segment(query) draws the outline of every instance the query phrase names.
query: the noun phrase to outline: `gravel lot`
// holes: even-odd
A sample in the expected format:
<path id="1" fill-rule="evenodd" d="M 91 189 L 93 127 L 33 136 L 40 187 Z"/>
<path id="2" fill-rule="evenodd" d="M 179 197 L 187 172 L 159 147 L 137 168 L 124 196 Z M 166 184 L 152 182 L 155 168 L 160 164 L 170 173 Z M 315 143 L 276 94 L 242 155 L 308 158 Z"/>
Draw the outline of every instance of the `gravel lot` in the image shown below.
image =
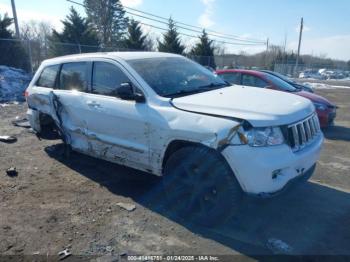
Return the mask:
<path id="1" fill-rule="evenodd" d="M 340 105 L 335 126 L 325 131 L 326 140 L 322 154 L 315 173 L 310 182 L 292 189 L 273 199 L 245 199 L 239 214 L 226 223 L 214 228 L 205 228 L 188 224 L 173 217 L 162 201 L 161 195 L 156 194 L 160 179 L 131 169 L 88 157 L 74 152 L 69 159 L 63 157 L 61 140 L 40 140 L 27 129 L 13 126 L 11 122 L 17 116 L 25 116 L 26 104 L 11 105 L 0 108 L 0 135 L 15 135 L 18 139 L 17 143 L 10 144 L 0 143 L 0 255 L 36 255 L 57 259 L 57 253 L 68 246 L 74 255 L 83 255 L 82 260 L 87 259 L 86 255 L 95 255 L 103 260 L 115 259 L 127 254 L 157 255 L 202 254 L 223 255 L 242 254 L 246 260 L 258 260 L 260 255 L 282 254 L 303 255 L 350 255 L 350 93 L 349 89 L 317 90 L 317 92 Z M 116 204 L 119 202 L 134 204 L 137 208 L 133 211 L 127 211 Z M 6 176 L 6 169 L 14 165 L 19 173 L 17 177 Z"/>

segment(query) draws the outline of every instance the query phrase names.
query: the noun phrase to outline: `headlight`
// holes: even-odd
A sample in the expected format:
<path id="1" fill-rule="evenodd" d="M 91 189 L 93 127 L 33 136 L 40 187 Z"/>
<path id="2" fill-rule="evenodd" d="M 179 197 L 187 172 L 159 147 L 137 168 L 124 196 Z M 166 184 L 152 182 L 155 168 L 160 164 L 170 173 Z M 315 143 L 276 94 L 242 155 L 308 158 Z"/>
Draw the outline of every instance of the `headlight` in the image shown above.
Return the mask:
<path id="1" fill-rule="evenodd" d="M 244 133 L 247 142 L 250 146 L 257 147 L 268 146 L 279 145 L 284 143 L 284 138 L 281 129 L 278 127 L 267 127 L 265 128 L 253 128 L 249 130 Z"/>
<path id="2" fill-rule="evenodd" d="M 316 109 L 321 111 L 325 111 L 327 108 L 327 106 L 323 104 L 319 103 L 314 103 L 316 102 L 313 103 Z"/>

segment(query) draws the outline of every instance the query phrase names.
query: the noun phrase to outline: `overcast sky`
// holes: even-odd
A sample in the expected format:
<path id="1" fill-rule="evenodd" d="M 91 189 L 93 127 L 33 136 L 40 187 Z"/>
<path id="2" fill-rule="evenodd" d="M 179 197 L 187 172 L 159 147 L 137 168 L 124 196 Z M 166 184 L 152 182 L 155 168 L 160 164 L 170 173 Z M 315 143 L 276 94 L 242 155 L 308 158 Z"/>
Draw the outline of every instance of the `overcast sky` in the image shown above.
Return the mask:
<path id="1" fill-rule="evenodd" d="M 281 45 L 287 40 L 287 48 L 291 50 L 297 50 L 298 30 L 300 18 L 304 17 L 305 25 L 301 52 L 305 54 L 324 55 L 331 58 L 350 60 L 350 0 L 248 0 L 127 0 L 122 0 L 124 5 L 166 17 L 172 16 L 176 20 L 227 34 L 237 35 L 243 38 L 265 39 L 270 38 L 270 43 Z M 49 21 L 55 27 L 61 29 L 60 21 L 64 18 L 72 4 L 64 0 L 16 0 L 17 10 L 20 23 L 33 19 Z M 237 52 L 245 51 L 250 53 L 264 50 L 265 46 L 242 46 L 226 45 L 226 51 Z M 7 11 L 11 16 L 11 0 L 0 0 L 0 15 Z M 161 31 L 150 28 L 144 28 L 157 37 Z M 146 23 L 164 27 L 164 25 L 138 18 Z M 84 10 L 76 6 L 82 15 L 85 15 Z M 184 37 L 184 41 L 195 41 Z M 181 31 L 188 34 L 197 34 L 186 31 Z M 79 3 L 83 0 L 75 0 Z"/>

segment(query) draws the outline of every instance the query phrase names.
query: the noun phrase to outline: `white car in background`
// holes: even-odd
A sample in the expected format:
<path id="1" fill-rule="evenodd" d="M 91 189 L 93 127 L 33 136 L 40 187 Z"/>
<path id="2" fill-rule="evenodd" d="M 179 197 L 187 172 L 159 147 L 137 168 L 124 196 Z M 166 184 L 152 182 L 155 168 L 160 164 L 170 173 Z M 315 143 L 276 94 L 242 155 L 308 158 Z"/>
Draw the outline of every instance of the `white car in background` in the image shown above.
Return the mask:
<path id="1" fill-rule="evenodd" d="M 26 92 L 31 127 L 39 133 L 50 124 L 58 128 L 64 143 L 73 150 L 163 177 L 164 189 L 168 198 L 179 214 L 190 214 L 193 220 L 206 224 L 218 222 L 238 206 L 244 193 L 255 195 L 272 195 L 286 187 L 288 183 L 297 179 L 307 179 L 313 173 L 323 140 L 314 106 L 309 100 L 288 93 L 242 86 L 230 87 L 220 78 L 195 62 L 178 55 L 154 52 L 122 52 L 75 55 L 45 60 L 37 71 Z"/>
<path id="2" fill-rule="evenodd" d="M 320 80 L 324 80 L 326 78 L 323 75 L 318 72 L 318 70 L 306 70 L 304 71 L 299 74 L 299 78 L 307 78 Z"/>

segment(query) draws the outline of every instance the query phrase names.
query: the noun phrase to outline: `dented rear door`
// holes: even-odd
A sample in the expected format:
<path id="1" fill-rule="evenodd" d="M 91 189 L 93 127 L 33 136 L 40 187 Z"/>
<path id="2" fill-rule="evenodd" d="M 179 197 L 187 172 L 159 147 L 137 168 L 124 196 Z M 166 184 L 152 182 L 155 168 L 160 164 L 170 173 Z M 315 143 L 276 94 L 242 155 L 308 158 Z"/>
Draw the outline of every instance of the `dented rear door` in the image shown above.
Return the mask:
<path id="1" fill-rule="evenodd" d="M 37 81 L 33 85 L 30 89 L 29 97 L 28 95 L 27 99 L 28 107 L 46 114 L 51 115 L 52 110 L 51 103 L 50 95 L 53 91 L 56 86 L 57 82 L 58 72 L 59 74 L 60 64 L 57 65 L 52 65 L 44 67 L 40 74 Z"/>
<path id="2" fill-rule="evenodd" d="M 62 64 L 62 65 L 58 79 L 57 87 L 51 95 L 51 104 L 52 112 L 51 114 L 61 131 L 64 141 L 69 144 L 76 150 L 83 152 L 88 152 L 90 147 L 89 142 L 87 123 L 89 111 L 89 109 L 85 102 L 88 89 L 89 69 L 89 62 L 71 62 Z"/>

